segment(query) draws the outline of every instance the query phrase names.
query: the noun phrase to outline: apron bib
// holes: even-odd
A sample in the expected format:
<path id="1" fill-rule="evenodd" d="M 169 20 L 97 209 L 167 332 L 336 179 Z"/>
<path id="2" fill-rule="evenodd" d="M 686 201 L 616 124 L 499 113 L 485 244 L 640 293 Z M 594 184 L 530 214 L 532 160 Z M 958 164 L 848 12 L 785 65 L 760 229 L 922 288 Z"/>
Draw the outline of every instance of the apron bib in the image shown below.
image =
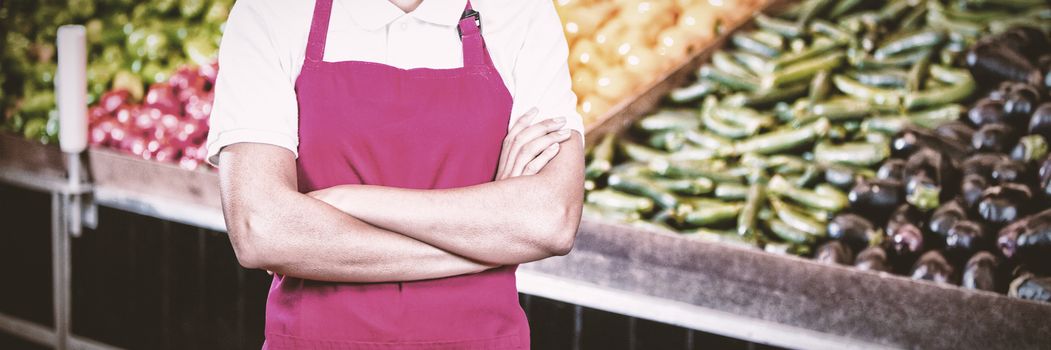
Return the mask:
<path id="1" fill-rule="evenodd" d="M 493 181 L 513 101 L 489 56 L 469 1 L 459 25 L 463 47 L 463 67 L 451 69 L 401 69 L 382 64 L 357 61 L 329 62 L 322 61 L 333 0 L 317 0 L 307 43 L 306 58 L 296 84 L 299 112 L 299 157 L 296 163 L 301 193 L 344 184 L 364 184 L 417 189 L 437 189 L 469 186 Z M 506 266 L 476 274 L 423 281 L 396 283 L 328 283 L 275 275 L 266 308 L 266 349 L 529 349 L 529 329 L 524 313 L 519 304 L 514 275 L 517 266 Z"/>

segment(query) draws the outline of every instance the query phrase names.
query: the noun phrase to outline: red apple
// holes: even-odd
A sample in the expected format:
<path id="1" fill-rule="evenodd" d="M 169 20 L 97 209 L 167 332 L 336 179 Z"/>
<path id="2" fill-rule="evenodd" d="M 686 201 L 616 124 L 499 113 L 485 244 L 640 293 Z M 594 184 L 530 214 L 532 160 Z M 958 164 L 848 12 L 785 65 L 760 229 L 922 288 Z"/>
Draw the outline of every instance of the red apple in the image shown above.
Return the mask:
<path id="1" fill-rule="evenodd" d="M 169 79 L 167 84 L 177 91 L 179 91 L 190 88 L 194 88 L 203 89 L 206 83 L 206 78 L 200 75 L 198 70 L 191 66 L 181 66 Z"/>
<path id="2" fill-rule="evenodd" d="M 144 101 L 146 106 L 156 108 L 167 113 L 178 113 L 180 109 L 180 105 L 171 86 L 167 84 L 157 83 L 150 86 L 149 90 L 145 96 Z"/>
<path id="3" fill-rule="evenodd" d="M 214 86 L 216 81 L 219 68 L 218 60 L 213 63 L 206 65 L 200 67 L 199 72 L 201 76 L 207 79 L 208 83 Z"/>
<path id="4" fill-rule="evenodd" d="M 128 102 L 130 95 L 128 91 L 121 89 L 106 92 L 101 97 L 98 105 L 107 113 L 112 113 Z"/>

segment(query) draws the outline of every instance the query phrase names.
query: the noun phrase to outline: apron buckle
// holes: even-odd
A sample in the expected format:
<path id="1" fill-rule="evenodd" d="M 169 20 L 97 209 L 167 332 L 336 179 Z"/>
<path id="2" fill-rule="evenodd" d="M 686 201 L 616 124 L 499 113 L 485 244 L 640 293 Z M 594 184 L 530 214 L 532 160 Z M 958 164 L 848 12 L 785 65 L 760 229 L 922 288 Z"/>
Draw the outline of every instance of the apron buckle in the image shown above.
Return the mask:
<path id="1" fill-rule="evenodd" d="M 480 33 L 482 27 L 480 17 L 480 13 L 472 9 L 466 9 L 462 15 L 460 20 L 461 22 L 465 19 L 471 18 L 473 17 L 476 25 Z M 457 29 L 461 42 L 463 35 L 463 31 L 461 27 L 457 24 Z"/>

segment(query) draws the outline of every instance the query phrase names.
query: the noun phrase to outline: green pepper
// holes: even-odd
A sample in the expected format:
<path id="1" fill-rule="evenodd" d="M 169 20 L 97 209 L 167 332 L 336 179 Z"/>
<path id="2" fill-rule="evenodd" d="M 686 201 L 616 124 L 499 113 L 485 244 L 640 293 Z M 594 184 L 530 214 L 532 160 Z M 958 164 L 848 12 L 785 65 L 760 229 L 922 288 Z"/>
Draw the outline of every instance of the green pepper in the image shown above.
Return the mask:
<path id="1" fill-rule="evenodd" d="M 770 17 L 760 13 L 753 18 L 759 28 L 772 32 L 777 33 L 782 36 L 788 38 L 795 38 L 800 36 L 802 32 L 798 26 L 791 22 L 777 18 Z"/>
<path id="2" fill-rule="evenodd" d="M 689 201 L 685 201 L 679 205 L 676 209 L 674 217 L 677 223 L 681 225 L 700 226 L 707 226 L 731 221 L 737 218 L 743 207 L 743 203 L 727 203 L 715 200 L 704 200 L 697 199 Z"/>
<path id="3" fill-rule="evenodd" d="M 679 179 L 672 179 L 656 178 L 652 179 L 658 186 L 665 190 L 684 195 L 695 196 L 711 193 L 714 189 L 715 185 L 713 181 L 707 178 L 701 177 L 695 177 L 697 178 Z"/>
<path id="4" fill-rule="evenodd" d="M 890 156 L 890 150 L 889 145 L 885 144 L 857 143 L 846 143 L 838 145 L 833 145 L 826 143 L 819 143 L 814 150 L 815 160 L 823 164 L 831 164 L 835 163 L 866 167 L 875 165 L 884 160 Z"/>
<path id="5" fill-rule="evenodd" d="M 804 127 L 796 128 L 791 127 L 783 128 L 779 130 L 755 136 L 735 143 L 733 147 L 733 154 L 755 153 L 764 154 L 776 153 L 795 148 L 807 143 L 812 142 L 818 138 L 825 135 L 828 130 L 830 125 L 827 119 L 820 119 Z"/>
<path id="6" fill-rule="evenodd" d="M 770 197 L 770 203 L 774 210 L 775 216 L 786 224 L 810 236 L 823 237 L 826 233 L 826 228 L 824 224 L 816 220 L 802 209 L 797 209 L 784 202 L 780 199 L 775 197 Z"/>
<path id="7" fill-rule="evenodd" d="M 834 70 L 845 63 L 845 56 L 843 52 L 838 51 L 830 54 L 798 62 L 770 75 L 764 77 L 761 83 L 763 88 L 771 88 L 789 85 L 792 83 L 808 80 L 819 72 L 825 70 Z"/>
<path id="8" fill-rule="evenodd" d="M 696 101 L 708 95 L 717 91 L 716 85 L 706 81 L 700 81 L 688 86 L 674 89 L 669 94 L 669 100 L 677 104 L 683 104 Z"/>
<path id="9" fill-rule="evenodd" d="M 713 53 L 711 59 L 714 67 L 720 70 L 736 76 L 752 78 L 756 78 L 755 73 L 751 71 L 746 67 L 739 63 L 725 51 L 718 50 Z"/>
<path id="10" fill-rule="evenodd" d="M 750 182 L 745 203 L 738 216 L 737 227 L 737 233 L 742 236 L 757 235 L 756 228 L 758 212 L 765 202 L 765 184 L 766 180 L 761 169 L 753 168 L 750 176 Z"/>
<path id="11" fill-rule="evenodd" d="M 627 194 L 609 189 L 601 189 L 588 192 L 586 196 L 586 203 L 590 203 L 596 205 L 617 210 L 628 211 L 632 211 L 644 213 L 651 212 L 654 208 L 654 203 L 651 199 Z"/>
<path id="12" fill-rule="evenodd" d="M 612 174 L 608 177 L 607 184 L 612 188 L 630 194 L 642 196 L 650 199 L 663 208 L 672 208 L 676 206 L 678 202 L 678 198 L 674 195 L 660 186 L 655 182 L 643 177 L 618 174 Z"/>
<path id="13" fill-rule="evenodd" d="M 876 88 L 865 85 L 851 78 L 844 75 L 835 75 L 833 78 L 834 85 L 841 91 L 849 95 L 859 99 L 873 104 L 893 107 L 902 105 L 903 94 L 899 91 Z"/>
<path id="14" fill-rule="evenodd" d="M 588 202 L 583 204 L 582 216 L 588 218 L 599 220 L 622 222 L 632 222 L 641 220 L 641 216 L 638 211 L 630 210 L 621 210 L 607 207 Z"/>
<path id="15" fill-rule="evenodd" d="M 951 84 L 948 88 L 930 89 L 906 95 L 903 102 L 903 106 L 909 110 L 925 108 L 947 104 L 961 101 L 969 97 L 976 89 L 976 82 L 968 71 L 963 69 L 946 68 L 939 65 L 932 65 L 930 71 L 931 77 L 937 80 Z"/>
<path id="16" fill-rule="evenodd" d="M 598 178 L 607 173 L 611 170 L 614 150 L 615 135 L 609 132 L 592 151 L 592 158 L 585 168 L 585 177 L 592 180 Z"/>
<path id="17" fill-rule="evenodd" d="M 759 82 L 752 78 L 735 75 L 711 66 L 705 65 L 700 68 L 698 72 L 698 77 L 705 81 L 709 81 L 726 87 L 732 90 L 753 91 L 758 90 L 759 86 Z"/>
<path id="18" fill-rule="evenodd" d="M 699 123 L 694 112 L 687 109 L 662 109 L 655 113 L 644 117 L 640 119 L 635 123 L 635 127 L 640 130 L 651 133 L 673 130 L 681 130 L 696 129 Z"/>
<path id="19" fill-rule="evenodd" d="M 768 185 L 769 191 L 777 195 L 789 198 L 796 202 L 812 208 L 834 212 L 841 210 L 847 206 L 847 199 L 844 197 L 824 195 L 818 194 L 811 190 L 803 189 L 792 186 L 789 182 L 779 175 L 775 175 L 770 181 Z"/>

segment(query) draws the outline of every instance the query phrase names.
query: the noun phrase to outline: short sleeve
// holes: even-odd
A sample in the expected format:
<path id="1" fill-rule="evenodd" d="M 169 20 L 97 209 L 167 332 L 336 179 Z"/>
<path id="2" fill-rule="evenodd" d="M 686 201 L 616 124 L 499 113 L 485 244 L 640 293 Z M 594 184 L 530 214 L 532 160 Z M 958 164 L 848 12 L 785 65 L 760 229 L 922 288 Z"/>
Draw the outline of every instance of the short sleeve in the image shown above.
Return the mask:
<path id="1" fill-rule="evenodd" d="M 552 1 L 535 1 L 531 16 L 526 16 L 530 21 L 524 41 L 519 51 L 513 68 L 514 84 L 514 105 L 511 124 L 520 116 L 533 107 L 537 107 L 540 113 L 537 121 L 557 117 L 564 117 L 567 121 L 565 129 L 575 130 L 584 136 L 584 127 L 582 119 L 576 108 L 577 98 L 572 89 L 568 63 L 568 46 L 563 32 L 561 23 Z"/>
<path id="2" fill-rule="evenodd" d="M 215 87 L 215 101 L 210 120 L 210 129 L 207 141 L 207 162 L 218 166 L 218 155 L 222 148 L 232 144 L 245 142 L 269 144 L 289 149 L 298 157 L 298 109 L 294 86 L 289 73 L 292 66 L 288 53 L 282 54 L 281 42 L 273 32 L 273 18 L 267 18 L 259 7 L 261 2 L 239 1 L 233 6 L 225 28 L 219 51 L 219 71 Z"/>

